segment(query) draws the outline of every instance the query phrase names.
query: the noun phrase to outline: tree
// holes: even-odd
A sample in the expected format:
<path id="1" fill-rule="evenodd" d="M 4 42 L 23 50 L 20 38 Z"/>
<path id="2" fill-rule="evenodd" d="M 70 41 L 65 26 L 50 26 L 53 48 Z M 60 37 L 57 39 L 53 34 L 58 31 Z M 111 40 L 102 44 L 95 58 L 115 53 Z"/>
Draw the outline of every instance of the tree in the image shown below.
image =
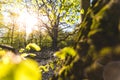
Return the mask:
<path id="1" fill-rule="evenodd" d="M 84 13 L 82 14 L 82 18 L 83 20 L 85 16 L 89 7 L 90 7 L 90 0 L 81 0 L 81 7 L 84 11 Z"/>
<path id="2" fill-rule="evenodd" d="M 0 27 L 2 24 L 2 20 L 3 16 L 1 12 L 2 10 L 1 11 L 2 6 L 2 2 L 0 2 Z"/>
<path id="3" fill-rule="evenodd" d="M 41 21 L 44 27 L 46 27 L 48 33 L 52 40 L 52 45 L 53 49 L 56 49 L 58 45 L 58 43 L 62 40 L 58 40 L 59 34 L 59 33 L 61 30 L 69 28 L 71 25 L 76 24 L 77 20 L 79 20 L 79 10 L 80 12 L 79 0 L 75 1 L 77 0 L 66 1 L 68 0 L 45 0 L 47 1 L 41 0 L 43 1 L 39 0 L 34 0 L 35 4 L 36 4 L 39 11 L 39 13 L 40 13 L 45 16 L 46 16 L 48 20 L 46 24 L 44 21 Z M 65 40 L 67 37 L 64 38 L 64 39 Z M 63 29 L 60 28 L 64 27 L 63 28 Z"/>
<path id="4" fill-rule="evenodd" d="M 21 47 L 25 47 L 27 42 L 26 37 L 27 39 L 27 33 L 26 35 L 27 30 L 26 32 L 26 27 L 25 23 L 20 23 L 20 21 L 18 21 L 19 18 L 21 14 L 19 13 L 23 11 L 19 11 L 24 8 L 25 8 L 25 5 L 22 1 L 18 0 L 16 1 L 13 0 L 9 1 L 2 1 L 2 5 L 5 7 L 0 8 L 3 10 L 1 11 L 3 15 L 2 21 L 3 19 L 3 24 L 6 24 L 3 26 L 2 27 L 3 30 L 2 33 L 3 31 L 2 38 L 3 36 L 2 41 L 5 41 L 1 43 L 6 44 L 8 44 L 14 47 L 19 48 L 21 45 Z M 24 19 L 23 22 L 25 22 Z"/>
<path id="5" fill-rule="evenodd" d="M 78 56 L 71 58 L 68 55 L 65 60 L 66 64 L 63 66 L 61 66 L 66 68 L 62 69 L 60 73 L 62 74 L 55 76 L 54 76 L 52 80 L 58 80 L 56 79 L 67 80 L 81 80 L 85 79 L 94 80 L 104 80 L 103 78 L 103 74 L 104 68 L 109 62 L 114 61 L 120 60 L 120 50 L 119 46 L 120 42 L 120 32 L 119 28 L 120 22 L 119 24 L 120 17 L 118 9 L 120 9 L 120 4 L 119 0 L 98 0 L 87 12 L 86 16 L 85 16 L 83 21 L 80 26 L 79 29 L 78 35 L 76 37 L 78 38 L 76 47 L 75 49 L 77 50 L 78 54 Z M 67 69 L 66 66 L 69 66 Z M 79 55 L 79 59 L 78 57 Z M 71 66 L 72 64 L 72 68 Z"/>

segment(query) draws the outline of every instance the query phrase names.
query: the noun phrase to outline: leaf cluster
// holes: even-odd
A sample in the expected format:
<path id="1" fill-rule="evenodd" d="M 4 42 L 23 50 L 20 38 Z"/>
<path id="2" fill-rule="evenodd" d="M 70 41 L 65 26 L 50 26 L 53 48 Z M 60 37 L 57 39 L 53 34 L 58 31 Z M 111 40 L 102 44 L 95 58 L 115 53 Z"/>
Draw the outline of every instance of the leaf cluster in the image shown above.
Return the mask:
<path id="1" fill-rule="evenodd" d="M 26 59 L 24 60 L 21 56 L 17 55 L 16 55 L 13 53 L 9 51 L 1 50 L 0 51 L 0 80 L 42 80 L 41 73 L 40 73 L 38 65 L 36 61 L 30 59 Z"/>

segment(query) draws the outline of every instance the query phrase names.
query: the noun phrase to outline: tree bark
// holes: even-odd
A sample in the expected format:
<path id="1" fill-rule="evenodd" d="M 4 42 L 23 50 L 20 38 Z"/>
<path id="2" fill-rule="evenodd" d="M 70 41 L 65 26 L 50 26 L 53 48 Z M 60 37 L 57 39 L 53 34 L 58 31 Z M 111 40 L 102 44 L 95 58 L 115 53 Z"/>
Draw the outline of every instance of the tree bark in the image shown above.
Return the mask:
<path id="1" fill-rule="evenodd" d="M 81 9 L 84 9 L 84 14 L 82 14 L 82 20 L 83 20 L 86 14 L 88 9 L 90 6 L 90 0 L 81 0 Z"/>
<path id="2" fill-rule="evenodd" d="M 83 79 L 92 80 L 104 80 L 103 77 L 103 72 L 105 65 L 112 61 L 116 61 L 120 60 L 120 10 L 120 4 L 119 0 L 98 0 L 90 9 L 85 16 L 83 21 L 79 29 L 78 35 L 76 37 L 78 38 L 76 47 L 76 51 L 77 51 L 80 58 L 75 62 L 73 62 L 75 58 L 70 59 L 71 63 L 67 63 L 69 64 L 66 66 L 70 66 L 70 64 L 73 64 L 72 68 L 65 70 L 61 73 L 61 75 L 56 76 L 51 80 L 58 80 L 56 79 L 67 80 L 85 80 Z M 82 4 L 85 5 L 87 4 Z M 83 0 L 85 1 L 87 0 Z M 115 80 L 114 78 L 113 80 Z"/>
<path id="3" fill-rule="evenodd" d="M 57 50 L 58 45 L 57 47 L 58 43 L 58 25 L 54 25 L 53 30 L 52 28 L 53 33 L 52 40 L 52 48 L 55 50 Z"/>

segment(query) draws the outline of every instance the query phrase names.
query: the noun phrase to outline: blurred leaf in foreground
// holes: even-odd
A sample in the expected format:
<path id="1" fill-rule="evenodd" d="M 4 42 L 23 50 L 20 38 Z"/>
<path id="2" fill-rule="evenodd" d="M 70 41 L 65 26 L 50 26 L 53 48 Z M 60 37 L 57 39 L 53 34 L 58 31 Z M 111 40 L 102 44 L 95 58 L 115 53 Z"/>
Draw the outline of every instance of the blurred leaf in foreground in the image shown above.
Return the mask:
<path id="1" fill-rule="evenodd" d="M 0 57 L 4 56 L 6 53 L 6 51 L 1 49 L 0 50 Z"/>
<path id="2" fill-rule="evenodd" d="M 0 58 L 0 80 L 42 80 L 42 79 L 39 67 L 36 61 L 29 59 L 25 59 L 24 61 L 21 57 L 21 56 L 13 54 L 12 52 L 7 52 L 5 55 Z"/>

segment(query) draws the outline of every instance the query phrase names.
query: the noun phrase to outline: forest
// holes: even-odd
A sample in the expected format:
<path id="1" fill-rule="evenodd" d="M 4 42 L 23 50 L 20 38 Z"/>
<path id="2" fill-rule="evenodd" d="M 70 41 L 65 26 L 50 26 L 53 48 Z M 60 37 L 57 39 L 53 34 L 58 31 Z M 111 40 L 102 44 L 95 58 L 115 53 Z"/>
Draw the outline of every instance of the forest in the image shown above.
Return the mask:
<path id="1" fill-rule="evenodd" d="M 0 0 L 0 80 L 120 80 L 120 10 L 120 0 Z"/>

